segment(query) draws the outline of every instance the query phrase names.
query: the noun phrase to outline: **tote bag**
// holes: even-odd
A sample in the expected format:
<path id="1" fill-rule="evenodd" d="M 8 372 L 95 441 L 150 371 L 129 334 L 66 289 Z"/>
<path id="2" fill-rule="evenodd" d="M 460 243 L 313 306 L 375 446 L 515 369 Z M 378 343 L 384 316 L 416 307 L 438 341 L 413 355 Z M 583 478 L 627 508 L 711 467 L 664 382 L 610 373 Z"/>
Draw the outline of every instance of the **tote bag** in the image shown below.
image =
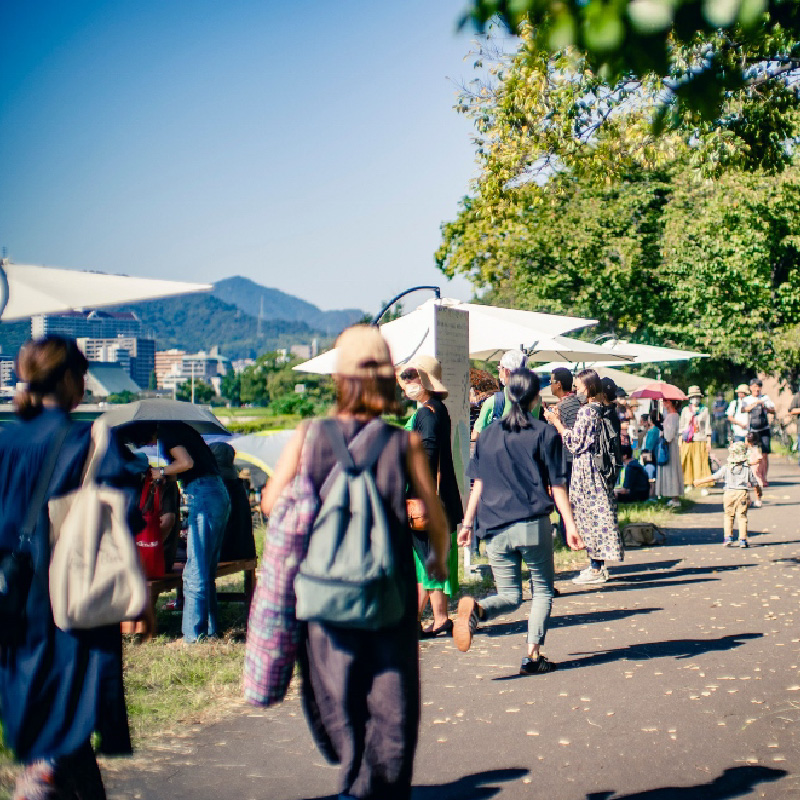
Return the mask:
<path id="1" fill-rule="evenodd" d="M 51 524 L 51 556 L 49 579 L 51 603 L 55 624 L 63 630 L 92 628 L 112 624 L 137 617 L 144 609 L 147 599 L 147 584 L 140 563 L 135 542 L 127 522 L 128 501 L 123 491 L 96 484 L 95 476 L 108 445 L 109 431 L 105 422 L 97 420 L 92 427 L 92 446 L 81 486 L 67 495 L 51 500 L 48 505 Z"/>

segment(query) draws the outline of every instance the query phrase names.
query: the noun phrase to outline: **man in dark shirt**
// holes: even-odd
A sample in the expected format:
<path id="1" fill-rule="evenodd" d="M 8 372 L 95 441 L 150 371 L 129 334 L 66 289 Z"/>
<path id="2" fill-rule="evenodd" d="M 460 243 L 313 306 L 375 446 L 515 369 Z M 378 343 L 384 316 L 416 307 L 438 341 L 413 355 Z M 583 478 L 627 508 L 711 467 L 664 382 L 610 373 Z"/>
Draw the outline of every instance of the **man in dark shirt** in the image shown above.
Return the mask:
<path id="1" fill-rule="evenodd" d="M 650 486 L 647 474 L 642 465 L 632 457 L 632 449 L 630 445 L 622 445 L 621 448 L 624 470 L 622 485 L 614 490 L 618 502 L 644 502 L 649 498 Z"/>

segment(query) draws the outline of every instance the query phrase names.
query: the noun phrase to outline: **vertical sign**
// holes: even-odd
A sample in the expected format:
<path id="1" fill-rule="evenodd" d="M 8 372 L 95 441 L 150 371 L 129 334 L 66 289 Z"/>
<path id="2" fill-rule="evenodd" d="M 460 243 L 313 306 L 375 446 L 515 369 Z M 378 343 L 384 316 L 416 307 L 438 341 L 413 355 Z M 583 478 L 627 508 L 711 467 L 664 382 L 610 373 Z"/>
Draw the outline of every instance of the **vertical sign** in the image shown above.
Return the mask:
<path id="1" fill-rule="evenodd" d="M 439 305 L 434 306 L 435 355 L 442 367 L 442 379 L 449 392 L 445 402 L 451 421 L 452 450 L 455 472 L 463 503 L 466 507 L 469 491 L 469 483 L 465 474 L 469 459 L 470 438 L 469 423 L 469 341 L 468 312 Z"/>

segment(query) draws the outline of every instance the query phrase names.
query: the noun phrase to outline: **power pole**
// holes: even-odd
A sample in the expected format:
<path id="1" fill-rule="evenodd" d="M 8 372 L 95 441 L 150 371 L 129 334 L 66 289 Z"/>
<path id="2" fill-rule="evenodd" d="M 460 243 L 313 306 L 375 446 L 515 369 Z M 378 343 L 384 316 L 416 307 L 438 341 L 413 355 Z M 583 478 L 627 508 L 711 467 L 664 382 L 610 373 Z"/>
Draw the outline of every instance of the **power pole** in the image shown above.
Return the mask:
<path id="1" fill-rule="evenodd" d="M 260 302 L 260 308 L 257 323 L 257 339 L 261 339 L 263 335 L 262 321 L 264 316 L 264 310 L 263 295 L 261 295 Z"/>

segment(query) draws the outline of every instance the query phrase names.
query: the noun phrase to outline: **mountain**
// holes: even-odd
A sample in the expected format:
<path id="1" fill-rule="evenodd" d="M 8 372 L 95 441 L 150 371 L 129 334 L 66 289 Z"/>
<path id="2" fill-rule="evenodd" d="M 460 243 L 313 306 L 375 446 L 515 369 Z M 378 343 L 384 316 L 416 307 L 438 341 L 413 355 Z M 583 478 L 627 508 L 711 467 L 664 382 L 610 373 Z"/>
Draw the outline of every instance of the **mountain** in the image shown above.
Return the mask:
<path id="1" fill-rule="evenodd" d="M 158 350 L 178 348 L 194 352 L 208 349 L 217 344 L 222 354 L 232 359 L 254 357 L 261 353 L 295 344 L 308 344 L 315 338 L 324 338 L 325 334 L 302 322 L 279 320 L 263 320 L 261 326 L 262 337 L 258 338 L 258 320 L 230 303 L 223 302 L 212 294 L 198 293 L 121 306 L 119 310 L 133 310 L 142 322 L 145 334 L 155 337 Z"/>
<path id="2" fill-rule="evenodd" d="M 263 303 L 263 320 L 281 320 L 305 323 L 311 328 L 321 331 L 329 335 L 336 335 L 343 329 L 364 317 L 364 312 L 357 309 L 325 311 L 306 301 L 276 289 L 263 286 L 247 278 L 236 276 L 219 281 L 214 286 L 213 295 L 220 300 L 235 306 L 247 314 L 258 318 Z"/>

